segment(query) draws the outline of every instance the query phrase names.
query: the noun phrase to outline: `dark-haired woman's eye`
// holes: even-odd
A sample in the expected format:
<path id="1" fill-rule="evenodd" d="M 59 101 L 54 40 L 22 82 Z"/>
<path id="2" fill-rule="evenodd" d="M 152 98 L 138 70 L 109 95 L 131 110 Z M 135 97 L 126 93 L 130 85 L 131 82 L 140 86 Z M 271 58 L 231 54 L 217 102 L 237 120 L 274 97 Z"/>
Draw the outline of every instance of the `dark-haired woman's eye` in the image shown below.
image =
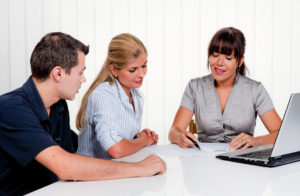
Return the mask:
<path id="1" fill-rule="evenodd" d="M 228 60 L 232 60 L 234 58 L 230 56 L 227 56 L 226 59 Z"/>
<path id="2" fill-rule="evenodd" d="M 212 56 L 214 57 L 218 57 L 220 55 L 217 53 L 213 53 Z"/>

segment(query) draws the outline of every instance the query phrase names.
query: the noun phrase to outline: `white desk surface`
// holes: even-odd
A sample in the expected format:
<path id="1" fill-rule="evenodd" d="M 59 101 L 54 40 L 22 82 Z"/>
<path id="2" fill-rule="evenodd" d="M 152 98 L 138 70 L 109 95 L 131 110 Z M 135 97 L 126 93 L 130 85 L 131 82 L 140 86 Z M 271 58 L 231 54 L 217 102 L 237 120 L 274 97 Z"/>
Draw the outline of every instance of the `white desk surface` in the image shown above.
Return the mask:
<path id="1" fill-rule="evenodd" d="M 132 178 L 115 180 L 97 181 L 81 182 L 61 181 L 57 182 L 33 192 L 28 195 L 53 195 L 57 196 L 62 195 L 70 195 L 74 196 L 79 195 L 130 196 L 148 195 L 151 196 L 161 195 L 163 196 L 167 195 L 174 196 L 193 195 L 218 196 L 227 195 L 233 196 L 237 195 L 248 196 L 257 196 L 300 195 L 300 162 L 293 163 L 273 168 L 268 168 L 238 163 L 220 160 L 215 158 L 217 152 L 211 153 L 195 150 L 197 149 L 181 149 L 176 145 L 171 144 L 166 145 L 147 147 L 132 155 L 120 160 L 134 162 L 142 159 L 147 155 L 151 154 L 151 151 L 156 151 L 165 161 L 167 165 L 167 170 L 165 174 L 151 177 Z"/>

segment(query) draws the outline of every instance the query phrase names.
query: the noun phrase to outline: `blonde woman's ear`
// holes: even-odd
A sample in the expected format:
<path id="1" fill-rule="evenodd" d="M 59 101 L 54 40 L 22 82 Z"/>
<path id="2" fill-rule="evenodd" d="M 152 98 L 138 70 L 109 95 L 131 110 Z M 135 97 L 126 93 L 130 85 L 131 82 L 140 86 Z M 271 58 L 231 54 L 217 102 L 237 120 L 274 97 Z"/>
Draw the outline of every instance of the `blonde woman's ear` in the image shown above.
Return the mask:
<path id="1" fill-rule="evenodd" d="M 117 73 L 114 65 L 112 64 L 110 64 L 109 67 L 109 69 L 111 73 L 113 76 L 113 77 L 117 78 Z"/>

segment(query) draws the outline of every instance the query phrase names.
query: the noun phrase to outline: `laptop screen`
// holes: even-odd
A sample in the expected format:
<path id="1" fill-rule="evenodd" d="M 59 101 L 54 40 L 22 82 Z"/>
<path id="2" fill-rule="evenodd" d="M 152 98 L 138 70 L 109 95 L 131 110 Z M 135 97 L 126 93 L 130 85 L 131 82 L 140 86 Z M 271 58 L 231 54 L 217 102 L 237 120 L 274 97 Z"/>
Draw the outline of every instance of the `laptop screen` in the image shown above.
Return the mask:
<path id="1" fill-rule="evenodd" d="M 300 151 L 300 93 L 296 93 L 291 95 L 289 102 L 284 115 L 280 129 L 275 142 L 271 156 L 273 157 L 277 157 L 283 155 Z"/>

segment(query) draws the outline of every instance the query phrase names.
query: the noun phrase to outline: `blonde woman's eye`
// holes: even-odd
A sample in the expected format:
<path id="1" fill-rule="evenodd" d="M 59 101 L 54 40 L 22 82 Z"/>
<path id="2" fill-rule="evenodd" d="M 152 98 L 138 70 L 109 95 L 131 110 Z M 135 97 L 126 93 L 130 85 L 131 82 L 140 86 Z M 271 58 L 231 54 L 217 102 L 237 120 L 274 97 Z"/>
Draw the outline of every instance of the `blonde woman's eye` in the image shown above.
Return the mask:
<path id="1" fill-rule="evenodd" d="M 136 68 L 132 69 L 131 69 L 128 71 L 132 73 L 136 71 Z"/>

